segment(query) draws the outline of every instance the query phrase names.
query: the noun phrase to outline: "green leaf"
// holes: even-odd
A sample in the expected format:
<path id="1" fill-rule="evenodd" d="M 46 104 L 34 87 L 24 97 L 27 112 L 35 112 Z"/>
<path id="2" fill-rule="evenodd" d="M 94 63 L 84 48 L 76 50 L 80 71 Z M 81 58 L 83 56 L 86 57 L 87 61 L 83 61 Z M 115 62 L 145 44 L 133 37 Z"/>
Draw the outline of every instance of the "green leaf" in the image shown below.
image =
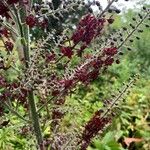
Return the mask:
<path id="1" fill-rule="evenodd" d="M 102 143 L 106 144 L 113 140 L 114 138 L 114 132 L 110 132 L 106 133 L 106 134 L 103 139 L 102 142 Z"/>

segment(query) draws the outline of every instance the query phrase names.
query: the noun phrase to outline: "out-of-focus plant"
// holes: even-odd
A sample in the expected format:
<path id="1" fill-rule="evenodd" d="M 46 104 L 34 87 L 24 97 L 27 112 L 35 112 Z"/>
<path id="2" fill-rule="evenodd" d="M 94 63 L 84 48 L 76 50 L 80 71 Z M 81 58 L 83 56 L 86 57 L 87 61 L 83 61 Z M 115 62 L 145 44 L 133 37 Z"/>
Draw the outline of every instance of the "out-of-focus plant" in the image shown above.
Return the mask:
<path id="1" fill-rule="evenodd" d="M 116 32 L 109 34 L 106 28 L 114 22 L 114 18 L 115 13 L 120 13 L 119 9 L 111 6 L 116 0 L 109 1 L 107 6 L 104 10 L 98 0 L 87 3 L 77 0 L 65 1 L 57 1 L 47 2 L 27 0 L 1 0 L 0 5 L 1 27 L 0 31 L 1 39 L 3 43 L 3 47 L 1 51 L 0 70 L 0 114 L 6 116 L 11 112 L 19 118 L 24 121 L 24 125 L 21 133 L 27 134 L 34 133 L 37 141 L 37 149 L 49 149 L 53 150 L 66 149 L 72 150 L 77 149 L 86 150 L 94 137 L 104 130 L 112 121 L 118 111 L 119 103 L 128 92 L 136 80 L 138 76 L 130 78 L 129 83 L 125 84 L 120 91 L 115 93 L 108 99 L 104 100 L 102 108 L 98 110 L 94 110 L 94 115 L 90 115 L 84 123 L 79 126 L 77 123 L 68 121 L 66 124 L 66 116 L 73 114 L 74 105 L 68 105 L 67 101 L 69 96 L 80 86 L 86 87 L 90 85 L 101 73 L 105 73 L 106 70 L 115 63 L 120 64 L 120 56 L 124 53 L 122 48 L 125 47 L 130 51 L 131 50 L 130 43 L 134 42 L 132 38 L 138 32 L 143 32 L 143 26 L 148 17 L 150 12 L 148 8 L 144 7 L 141 13 L 128 27 L 124 27 Z M 77 11 L 82 8 L 88 8 L 88 13 L 81 18 L 74 31 L 69 30 L 69 23 L 62 23 L 63 17 L 69 17 L 67 14 Z M 92 4 L 99 8 L 99 14 L 95 16 L 91 8 Z M 41 29 L 41 38 L 34 37 L 33 31 Z M 2 128 L 8 125 L 11 121 L 11 117 L 10 120 L 4 120 L 1 124 Z M 6 140 L 2 137 L 6 143 L 12 139 Z M 85 103 L 82 100 L 80 104 Z M 81 109 L 78 104 L 77 108 Z"/>

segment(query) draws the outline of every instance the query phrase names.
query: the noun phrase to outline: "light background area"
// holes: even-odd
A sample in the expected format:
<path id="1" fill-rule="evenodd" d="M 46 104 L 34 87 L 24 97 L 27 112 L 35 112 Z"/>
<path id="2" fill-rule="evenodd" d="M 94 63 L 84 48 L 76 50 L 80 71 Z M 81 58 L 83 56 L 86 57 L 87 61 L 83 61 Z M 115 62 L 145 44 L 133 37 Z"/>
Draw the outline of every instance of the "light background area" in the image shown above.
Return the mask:
<path id="1" fill-rule="evenodd" d="M 134 9 L 139 8 L 142 6 L 143 6 L 144 2 L 146 4 L 150 4 L 150 0 L 128 0 L 128 2 L 127 2 L 124 0 L 118 0 L 118 2 L 114 2 L 113 4 L 114 6 L 118 6 L 120 10 L 121 9 L 124 10 L 128 9 L 132 8 L 130 9 L 136 8 Z M 106 7 L 108 3 L 107 0 L 96 0 L 95 1 L 99 1 L 102 7 L 105 8 Z M 44 0 L 42 1 L 47 1 L 51 2 L 53 0 Z M 94 1 L 94 0 L 84 0 L 87 1 Z M 93 8 L 96 10 L 96 7 Z"/>
<path id="2" fill-rule="evenodd" d="M 129 1 L 122 0 L 118 0 L 118 2 L 114 2 L 112 5 L 120 7 L 118 8 L 120 9 L 124 9 L 124 10 L 128 9 L 132 8 L 130 9 L 136 8 L 140 8 L 140 7 L 144 5 L 142 4 L 150 4 L 150 0 L 127 0 Z M 107 6 L 108 2 L 107 0 L 97 0 L 95 1 L 99 1 L 103 8 L 105 8 Z M 93 1 L 91 0 L 86 0 L 89 1 Z"/>

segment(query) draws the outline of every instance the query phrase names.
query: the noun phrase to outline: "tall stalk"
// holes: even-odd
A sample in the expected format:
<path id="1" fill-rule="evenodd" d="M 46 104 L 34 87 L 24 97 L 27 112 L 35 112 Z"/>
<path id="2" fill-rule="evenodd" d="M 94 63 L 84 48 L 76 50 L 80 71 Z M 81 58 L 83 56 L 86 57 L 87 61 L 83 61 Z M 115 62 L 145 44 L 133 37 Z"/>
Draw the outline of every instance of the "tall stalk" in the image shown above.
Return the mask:
<path id="1" fill-rule="evenodd" d="M 40 126 L 39 119 L 38 115 L 36 111 L 36 104 L 35 103 L 33 91 L 31 91 L 30 93 L 29 91 L 29 96 L 28 97 L 30 108 L 32 120 L 32 125 L 33 123 L 34 130 L 39 147 L 41 145 L 42 145 L 43 140 L 41 131 Z"/>
<path id="2" fill-rule="evenodd" d="M 36 109 L 36 105 L 34 97 L 34 93 L 32 89 L 29 93 L 28 98 L 30 108 L 31 114 L 32 122 L 34 129 L 34 130 L 39 147 L 41 145 L 43 141 L 43 140 L 41 131 L 40 126 L 38 114 Z M 30 31 L 28 26 L 27 25 L 25 29 L 26 31 L 26 43 L 25 47 L 24 51 L 25 50 L 28 57 L 26 57 L 25 61 L 27 65 L 25 66 L 29 67 L 28 63 L 30 60 L 30 55 L 29 55 L 30 49 L 30 39 L 29 37 Z"/>
<path id="3" fill-rule="evenodd" d="M 27 68 L 31 67 L 29 66 L 30 58 L 30 39 L 29 34 L 30 36 L 30 31 L 29 26 L 25 25 L 23 29 L 23 27 L 21 23 L 21 20 L 19 14 L 16 9 L 15 10 L 14 8 L 17 19 L 19 30 L 20 30 L 21 40 L 22 48 L 23 46 L 24 56 L 25 64 L 26 68 Z M 32 123 L 34 130 L 35 134 L 38 144 L 39 147 L 42 144 L 43 140 L 40 126 L 38 114 L 36 109 L 36 105 L 34 97 L 34 93 L 33 88 L 29 93 L 28 95 L 28 99 L 30 110 L 31 115 Z"/>

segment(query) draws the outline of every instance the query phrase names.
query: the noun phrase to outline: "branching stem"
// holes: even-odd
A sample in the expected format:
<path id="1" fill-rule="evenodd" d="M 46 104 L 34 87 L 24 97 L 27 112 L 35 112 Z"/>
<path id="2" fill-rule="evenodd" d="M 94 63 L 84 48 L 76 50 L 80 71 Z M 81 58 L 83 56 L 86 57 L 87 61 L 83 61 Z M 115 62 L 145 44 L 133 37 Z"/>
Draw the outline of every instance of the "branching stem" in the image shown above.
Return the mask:
<path id="1" fill-rule="evenodd" d="M 20 32 L 21 38 L 21 43 L 23 47 L 24 56 L 25 64 L 26 68 L 29 68 L 30 56 L 30 39 L 29 35 L 30 33 L 29 26 L 26 25 L 24 28 L 22 27 L 21 20 L 19 14 L 19 13 L 15 7 L 14 6 L 14 11 L 16 15 L 17 19 Z M 30 108 L 32 123 L 34 130 L 35 134 L 38 144 L 39 148 L 41 144 L 42 144 L 43 140 L 40 126 L 39 119 L 36 108 L 36 105 L 34 97 L 34 93 L 33 89 L 29 92 L 28 96 L 28 100 Z"/>

